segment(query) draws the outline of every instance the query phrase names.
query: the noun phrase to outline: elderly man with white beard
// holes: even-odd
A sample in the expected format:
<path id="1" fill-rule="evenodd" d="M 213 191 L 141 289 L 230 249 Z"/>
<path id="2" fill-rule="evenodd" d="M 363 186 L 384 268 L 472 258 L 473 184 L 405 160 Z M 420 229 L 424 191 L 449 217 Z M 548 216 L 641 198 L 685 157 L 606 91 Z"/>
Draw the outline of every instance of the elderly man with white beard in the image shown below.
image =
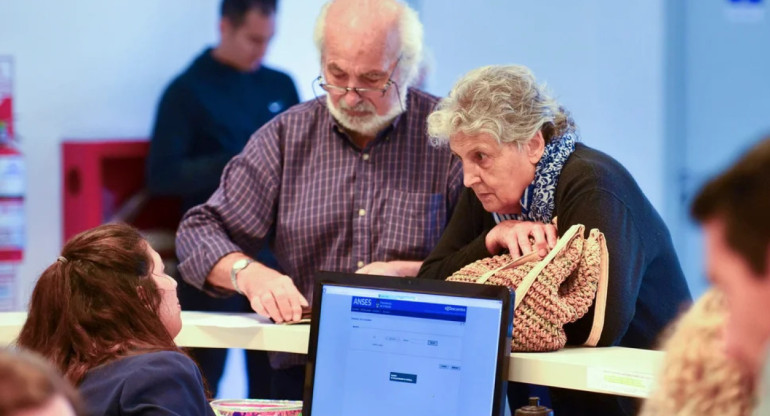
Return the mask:
<path id="1" fill-rule="evenodd" d="M 312 296 L 314 273 L 324 270 L 413 277 L 437 242 L 452 213 L 463 185 L 461 166 L 448 150 L 431 147 L 426 131 L 426 120 L 438 98 L 410 87 L 417 76 L 422 54 L 422 27 L 414 11 L 396 0 L 336 0 L 325 5 L 317 20 L 314 37 L 321 56 L 321 73 L 315 83 L 317 91 L 326 95 L 292 107 L 258 130 L 251 138 L 243 151 L 229 162 L 222 176 L 220 186 L 206 203 L 190 210 L 184 217 L 177 236 L 177 250 L 182 278 L 212 295 L 226 296 L 236 292 L 248 297 L 253 310 L 278 322 L 297 321 Z M 271 363 L 277 371 L 273 381 L 273 398 L 302 399 L 304 355 L 272 354 Z M 252 260 L 264 243 L 271 247 L 283 273 Z"/>

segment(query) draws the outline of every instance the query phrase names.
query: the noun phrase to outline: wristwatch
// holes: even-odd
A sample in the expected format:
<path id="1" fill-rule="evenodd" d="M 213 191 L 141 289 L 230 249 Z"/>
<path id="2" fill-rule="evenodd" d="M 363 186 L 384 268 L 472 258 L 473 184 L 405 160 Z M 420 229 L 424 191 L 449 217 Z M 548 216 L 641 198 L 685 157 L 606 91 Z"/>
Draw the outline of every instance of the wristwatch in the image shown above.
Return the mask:
<path id="1" fill-rule="evenodd" d="M 235 261 L 231 268 L 230 274 L 231 282 L 236 292 L 240 294 L 244 294 L 239 288 L 237 282 L 237 273 L 246 268 L 250 264 L 254 262 L 254 260 L 249 258 L 245 258 Z"/>

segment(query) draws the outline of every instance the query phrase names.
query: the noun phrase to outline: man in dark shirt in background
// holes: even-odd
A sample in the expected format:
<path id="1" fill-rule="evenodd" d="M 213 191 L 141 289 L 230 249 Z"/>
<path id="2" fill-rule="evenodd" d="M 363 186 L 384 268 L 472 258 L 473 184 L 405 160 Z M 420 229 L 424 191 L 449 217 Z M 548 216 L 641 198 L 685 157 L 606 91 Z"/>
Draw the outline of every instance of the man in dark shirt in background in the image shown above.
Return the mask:
<path id="1" fill-rule="evenodd" d="M 262 66 L 262 60 L 275 30 L 276 0 L 222 0 L 219 28 L 221 38 L 217 47 L 205 49 L 183 73 L 174 79 L 163 94 L 158 109 L 147 164 L 147 186 L 153 195 L 177 196 L 182 199 L 182 212 L 207 200 L 217 187 L 225 164 L 243 149 L 251 134 L 277 114 L 298 102 L 297 91 L 291 78 L 284 73 Z M 251 311 L 247 300 L 239 295 L 224 299 L 211 297 L 179 279 L 179 297 L 183 309 L 210 311 Z M 265 351 L 246 351 L 249 382 L 249 398 L 269 398 L 271 369 Z M 216 396 L 218 382 L 222 374 L 227 350 L 197 348 L 190 351 L 199 364 L 212 392 Z M 258 256 L 260 261 L 277 267 L 271 254 L 265 248 Z"/>

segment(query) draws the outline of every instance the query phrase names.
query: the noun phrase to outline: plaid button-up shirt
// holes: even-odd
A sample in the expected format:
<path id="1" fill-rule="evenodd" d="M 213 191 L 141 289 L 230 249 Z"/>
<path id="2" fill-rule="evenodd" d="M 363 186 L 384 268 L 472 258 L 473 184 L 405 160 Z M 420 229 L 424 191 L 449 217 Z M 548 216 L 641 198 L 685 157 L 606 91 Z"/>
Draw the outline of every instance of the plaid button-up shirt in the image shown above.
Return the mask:
<path id="1" fill-rule="evenodd" d="M 446 149 L 436 149 L 430 145 L 426 130 L 426 120 L 438 98 L 411 88 L 407 99 L 407 111 L 363 149 L 357 148 L 330 115 L 325 105 L 313 100 L 295 106 L 275 118 L 256 132 L 241 153 L 232 159 L 225 168 L 219 187 L 206 203 L 188 211 L 181 223 L 177 236 L 177 252 L 181 274 L 186 281 L 212 294 L 231 294 L 205 283 L 206 276 L 219 259 L 231 252 L 242 252 L 253 257 L 265 242 L 270 245 L 283 272 L 291 277 L 300 291 L 311 301 L 314 275 L 319 270 L 351 272 L 372 261 L 409 260 L 422 261 L 436 244 L 451 215 L 463 185 L 461 163 Z"/>

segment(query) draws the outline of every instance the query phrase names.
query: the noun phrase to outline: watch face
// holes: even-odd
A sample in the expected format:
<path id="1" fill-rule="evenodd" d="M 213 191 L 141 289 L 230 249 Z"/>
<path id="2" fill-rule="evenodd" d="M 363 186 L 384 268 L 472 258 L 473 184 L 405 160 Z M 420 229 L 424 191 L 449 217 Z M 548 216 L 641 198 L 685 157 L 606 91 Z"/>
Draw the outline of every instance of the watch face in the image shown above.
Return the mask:
<path id="1" fill-rule="evenodd" d="M 245 267 L 249 264 L 249 260 L 247 259 L 240 259 L 235 262 L 232 267 L 235 270 L 239 270 Z"/>

